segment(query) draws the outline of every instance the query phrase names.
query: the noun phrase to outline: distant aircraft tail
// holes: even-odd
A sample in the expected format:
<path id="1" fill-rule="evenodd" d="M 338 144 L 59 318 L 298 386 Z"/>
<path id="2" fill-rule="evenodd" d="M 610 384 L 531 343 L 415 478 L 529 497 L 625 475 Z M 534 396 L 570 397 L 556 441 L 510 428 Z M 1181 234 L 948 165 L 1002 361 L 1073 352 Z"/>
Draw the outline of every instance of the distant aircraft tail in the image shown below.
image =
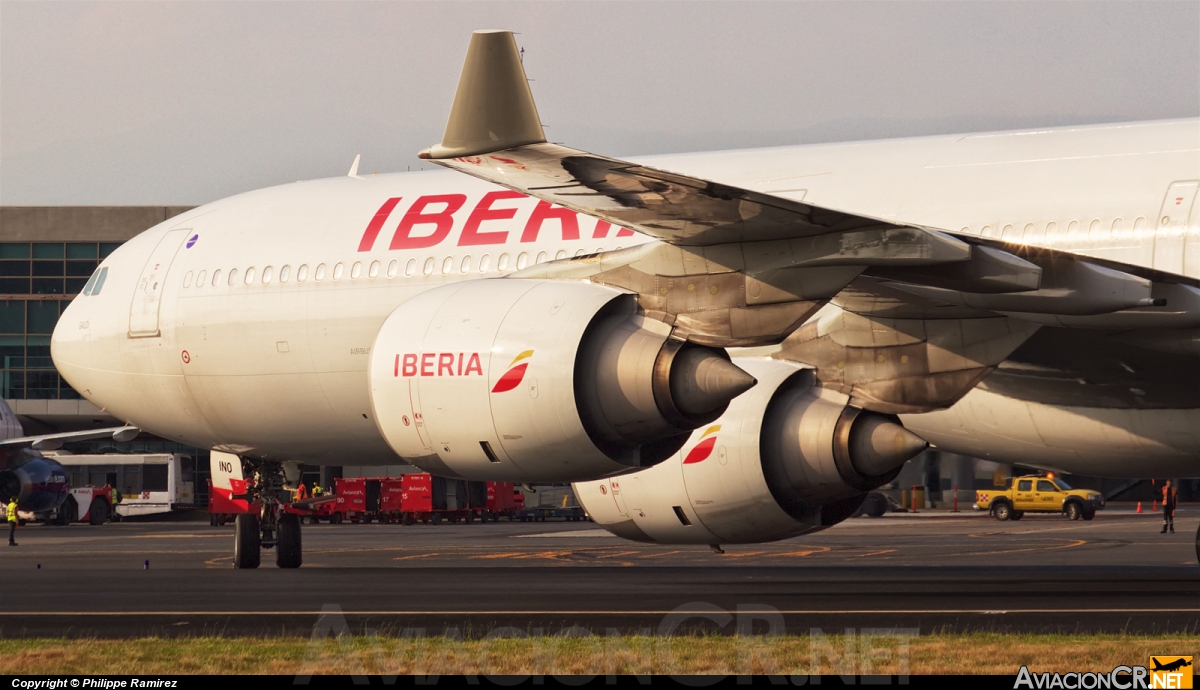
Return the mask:
<path id="1" fill-rule="evenodd" d="M 24 436 L 23 428 L 16 415 L 3 398 L 0 398 L 0 440 L 5 440 Z"/>

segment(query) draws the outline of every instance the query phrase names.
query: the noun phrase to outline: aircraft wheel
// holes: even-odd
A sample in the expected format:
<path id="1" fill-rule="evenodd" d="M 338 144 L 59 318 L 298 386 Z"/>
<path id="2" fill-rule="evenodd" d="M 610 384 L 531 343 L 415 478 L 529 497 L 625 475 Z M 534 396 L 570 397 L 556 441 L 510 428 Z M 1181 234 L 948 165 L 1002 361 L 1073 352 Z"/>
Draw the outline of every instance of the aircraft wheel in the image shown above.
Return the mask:
<path id="1" fill-rule="evenodd" d="M 297 568 L 302 565 L 301 523 L 297 515 L 285 514 L 279 517 L 277 526 L 276 563 L 279 568 Z"/>
<path id="2" fill-rule="evenodd" d="M 235 544 L 233 564 L 235 569 L 253 569 L 259 567 L 261 558 L 261 537 L 258 515 L 246 513 L 237 515 L 235 519 Z"/>
<path id="3" fill-rule="evenodd" d="M 98 497 L 93 499 L 89 509 L 89 524 L 94 525 L 101 525 L 109 519 L 109 504 L 105 499 Z"/>

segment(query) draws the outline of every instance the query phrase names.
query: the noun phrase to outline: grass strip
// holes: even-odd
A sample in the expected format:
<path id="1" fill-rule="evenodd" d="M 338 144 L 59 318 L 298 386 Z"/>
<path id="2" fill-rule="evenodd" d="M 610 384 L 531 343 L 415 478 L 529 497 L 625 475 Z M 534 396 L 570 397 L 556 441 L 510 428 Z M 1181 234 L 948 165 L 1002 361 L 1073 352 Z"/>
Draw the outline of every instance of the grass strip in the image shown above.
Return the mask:
<path id="1" fill-rule="evenodd" d="M 121 640 L 90 638 L 0 638 L 0 674 L 289 674 L 477 675 L 500 674 L 775 674 L 802 675 L 1015 674 L 1023 664 L 1033 672 L 1107 672 L 1119 665 L 1147 665 L 1149 655 L 1200 655 L 1200 634 L 1135 635 L 1032 635 L 989 633 L 911 635 L 890 633 L 860 634 L 760 636 L 683 635 L 664 637 L 640 635 L 515 637 L 465 640 L 450 637 L 358 636 L 329 637 L 324 639 L 237 637 L 149 637 Z"/>

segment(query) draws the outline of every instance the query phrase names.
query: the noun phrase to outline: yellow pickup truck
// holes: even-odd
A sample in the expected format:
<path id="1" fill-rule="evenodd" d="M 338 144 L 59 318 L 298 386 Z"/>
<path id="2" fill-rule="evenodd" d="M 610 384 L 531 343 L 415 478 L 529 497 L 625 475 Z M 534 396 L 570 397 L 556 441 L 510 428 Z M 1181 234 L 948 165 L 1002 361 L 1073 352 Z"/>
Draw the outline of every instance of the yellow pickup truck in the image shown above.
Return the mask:
<path id="1" fill-rule="evenodd" d="M 1073 489 L 1061 479 L 1051 476 L 1041 477 L 1017 477 L 1009 480 L 1009 488 L 1001 490 L 977 490 L 975 510 L 988 510 L 997 520 L 1018 520 L 1027 512 L 1060 512 L 1073 520 L 1092 520 L 1096 511 L 1104 507 L 1103 497 L 1095 491 Z"/>

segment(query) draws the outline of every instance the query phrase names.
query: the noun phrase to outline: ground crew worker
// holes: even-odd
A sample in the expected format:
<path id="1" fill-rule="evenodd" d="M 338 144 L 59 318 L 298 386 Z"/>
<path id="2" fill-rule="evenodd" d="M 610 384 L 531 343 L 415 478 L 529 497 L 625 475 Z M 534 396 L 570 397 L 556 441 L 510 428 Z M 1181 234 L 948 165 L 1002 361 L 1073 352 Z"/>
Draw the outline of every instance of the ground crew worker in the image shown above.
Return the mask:
<path id="1" fill-rule="evenodd" d="M 107 487 L 111 490 L 112 512 L 110 519 L 111 521 L 115 522 L 119 521 L 120 517 L 117 512 L 116 508 L 122 502 L 122 496 L 119 490 L 111 484 Z"/>
<path id="2" fill-rule="evenodd" d="M 314 483 L 312 496 L 317 497 L 323 495 L 323 489 L 318 483 Z"/>
<path id="3" fill-rule="evenodd" d="M 1171 481 L 1167 480 L 1164 485 L 1162 502 L 1164 523 L 1161 533 L 1174 532 L 1174 514 L 1177 503 L 1177 489 L 1173 486 Z"/>
<path id="4" fill-rule="evenodd" d="M 297 491 L 297 500 L 303 500 L 308 497 L 307 492 L 307 488 L 305 484 L 301 481 L 298 486 Z"/>
<path id="5" fill-rule="evenodd" d="M 17 506 L 16 497 L 11 497 L 7 505 L 7 520 L 9 524 L 9 546 L 18 546 L 15 540 L 15 532 L 18 525 Z"/>

